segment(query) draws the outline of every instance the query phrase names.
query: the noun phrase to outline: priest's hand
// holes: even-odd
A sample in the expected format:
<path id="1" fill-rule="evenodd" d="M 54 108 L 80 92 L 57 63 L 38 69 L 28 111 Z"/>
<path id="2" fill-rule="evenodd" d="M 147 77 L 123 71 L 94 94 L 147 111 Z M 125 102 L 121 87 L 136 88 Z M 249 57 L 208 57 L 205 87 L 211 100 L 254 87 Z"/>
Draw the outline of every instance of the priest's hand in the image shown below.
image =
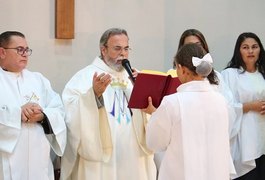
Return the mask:
<path id="1" fill-rule="evenodd" d="M 22 122 L 27 122 L 27 123 L 31 122 L 35 122 L 40 121 L 44 118 L 44 114 L 42 113 L 42 109 L 39 104 L 30 102 L 25 104 L 21 107 L 21 116 Z"/>
<path id="2" fill-rule="evenodd" d="M 102 73 L 98 75 L 96 71 L 93 77 L 93 89 L 96 96 L 99 97 L 103 94 L 107 87 L 111 82 L 111 76 L 109 74 L 103 73 Z"/>
<path id="3" fill-rule="evenodd" d="M 148 114 L 151 114 L 156 111 L 156 109 L 153 105 L 152 103 L 152 99 L 149 95 L 148 100 L 148 104 L 147 108 L 141 110 L 144 112 Z"/>

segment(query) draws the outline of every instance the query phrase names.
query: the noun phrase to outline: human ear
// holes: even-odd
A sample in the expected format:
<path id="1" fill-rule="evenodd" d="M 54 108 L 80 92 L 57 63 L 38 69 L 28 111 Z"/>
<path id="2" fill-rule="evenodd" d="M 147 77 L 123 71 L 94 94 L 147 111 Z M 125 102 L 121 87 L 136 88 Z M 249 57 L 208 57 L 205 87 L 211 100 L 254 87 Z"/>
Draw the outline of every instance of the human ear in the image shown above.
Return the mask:
<path id="1" fill-rule="evenodd" d="M 180 69 L 183 75 L 184 73 L 185 75 L 186 69 L 186 67 L 181 65 L 180 64 Z"/>
<path id="2" fill-rule="evenodd" d="M 102 58 L 106 55 L 107 48 L 105 46 L 101 46 L 100 50 L 103 57 Z"/>
<path id="3" fill-rule="evenodd" d="M 179 71 L 182 69 L 182 65 L 180 64 L 176 64 L 176 68 L 178 72 Z"/>
<path id="4" fill-rule="evenodd" d="M 5 58 L 6 52 L 4 48 L 0 47 L 0 59 L 4 59 Z"/>

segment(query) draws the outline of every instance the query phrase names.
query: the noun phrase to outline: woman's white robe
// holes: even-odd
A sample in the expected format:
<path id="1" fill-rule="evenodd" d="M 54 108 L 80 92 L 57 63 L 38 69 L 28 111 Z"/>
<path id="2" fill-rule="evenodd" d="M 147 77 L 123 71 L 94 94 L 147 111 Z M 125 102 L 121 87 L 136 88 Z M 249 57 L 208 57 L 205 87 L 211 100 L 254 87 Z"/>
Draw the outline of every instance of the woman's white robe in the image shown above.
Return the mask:
<path id="1" fill-rule="evenodd" d="M 241 120 L 233 127 L 238 130 L 237 136 L 234 141 L 231 145 L 232 149 L 232 155 L 237 174 L 234 178 L 242 176 L 256 167 L 255 160 L 265 153 L 265 115 L 261 115 L 257 112 L 250 111 L 250 112 L 245 113 L 241 116 Z M 225 81 L 230 88 L 234 96 L 235 101 L 242 104 L 246 102 L 250 102 L 256 100 L 265 100 L 265 81 L 262 75 L 257 71 L 253 73 L 246 72 L 242 73 L 242 69 L 229 68 L 222 71 L 223 76 Z"/>

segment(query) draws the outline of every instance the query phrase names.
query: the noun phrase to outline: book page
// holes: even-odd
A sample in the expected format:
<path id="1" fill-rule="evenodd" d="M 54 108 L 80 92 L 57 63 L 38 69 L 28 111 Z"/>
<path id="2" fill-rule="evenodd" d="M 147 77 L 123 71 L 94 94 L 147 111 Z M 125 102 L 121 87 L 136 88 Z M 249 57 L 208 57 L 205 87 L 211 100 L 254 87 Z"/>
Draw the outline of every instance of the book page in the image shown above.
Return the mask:
<path id="1" fill-rule="evenodd" d="M 171 75 L 173 77 L 177 77 L 177 73 L 175 69 L 171 69 L 166 72 L 166 73 L 161 71 L 147 70 L 143 70 L 139 72 L 141 73 L 150 74 L 165 75 L 163 76 Z"/>
<path id="2" fill-rule="evenodd" d="M 162 75 L 167 76 L 168 74 L 161 71 L 147 70 L 143 70 L 139 73 L 151 74 L 158 75 Z"/>

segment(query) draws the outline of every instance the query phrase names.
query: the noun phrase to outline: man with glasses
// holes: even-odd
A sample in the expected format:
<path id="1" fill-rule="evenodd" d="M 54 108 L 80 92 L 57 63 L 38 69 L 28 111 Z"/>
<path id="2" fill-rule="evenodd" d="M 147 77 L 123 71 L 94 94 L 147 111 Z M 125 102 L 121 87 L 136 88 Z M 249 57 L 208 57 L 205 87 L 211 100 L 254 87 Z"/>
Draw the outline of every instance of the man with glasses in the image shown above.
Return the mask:
<path id="1" fill-rule="evenodd" d="M 59 95 L 52 90 L 50 83 L 41 73 L 32 72 L 26 69 L 28 62 L 28 57 L 31 55 L 32 51 L 28 46 L 25 36 L 21 33 L 16 31 L 8 31 L 0 34 L 0 113 L 0 179 L 9 180 L 34 180 L 39 179 L 54 180 L 53 168 L 50 156 L 51 147 L 57 155 L 62 156 L 65 147 L 66 137 L 66 128 L 64 120 L 65 115 L 62 102 Z"/>
<path id="2" fill-rule="evenodd" d="M 128 59 L 130 47 L 129 46 L 129 39 L 126 31 L 118 28 L 111 28 L 104 32 L 100 40 L 100 56 L 96 57 L 92 63 L 75 74 L 67 84 L 62 95 L 66 110 L 66 123 L 68 127 L 68 140 L 65 153 L 62 159 L 62 180 L 155 180 L 156 172 L 152 153 L 146 148 L 144 127 L 147 121 L 144 113 L 139 110 L 130 109 L 127 107 L 130 94 L 133 86 L 127 74 L 122 65 L 122 59 Z"/>

